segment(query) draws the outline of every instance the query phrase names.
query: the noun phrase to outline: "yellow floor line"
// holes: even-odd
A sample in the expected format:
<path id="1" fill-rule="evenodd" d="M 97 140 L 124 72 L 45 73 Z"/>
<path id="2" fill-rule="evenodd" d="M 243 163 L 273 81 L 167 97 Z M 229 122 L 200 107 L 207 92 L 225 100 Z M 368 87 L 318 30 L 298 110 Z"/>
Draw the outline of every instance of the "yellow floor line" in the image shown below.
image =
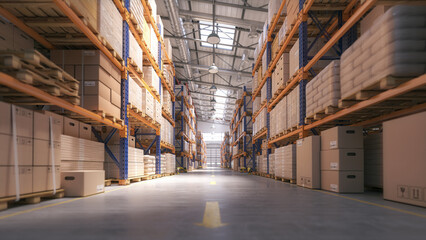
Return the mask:
<path id="1" fill-rule="evenodd" d="M 210 184 L 211 185 L 216 185 L 216 182 L 215 181 L 211 181 Z"/>
<path id="2" fill-rule="evenodd" d="M 99 195 L 97 194 L 93 195 L 90 196 L 74 198 L 72 199 L 57 203 L 55 203 L 43 206 L 30 209 L 17 212 L 13 213 L 8 215 L 0 216 L 0 220 L 23 214 L 32 212 L 43 209 L 60 205 L 72 202 L 86 198 L 94 196 L 95 196 Z M 119 190 L 127 188 L 133 185 L 127 185 L 129 186 L 118 187 L 115 189 L 109 190 L 104 192 L 104 194 Z"/>
<path id="3" fill-rule="evenodd" d="M 219 204 L 218 202 L 206 202 L 206 205 L 202 223 L 195 223 L 196 225 L 201 226 L 207 228 L 217 228 L 222 227 L 227 225 L 226 223 L 222 223 L 221 220 Z"/>
<path id="4" fill-rule="evenodd" d="M 405 210 L 397 208 L 384 205 L 368 201 L 358 199 L 341 195 L 325 191 L 321 190 L 313 190 L 315 191 L 330 195 L 346 199 L 362 203 L 370 205 L 387 209 L 403 213 L 407 214 L 424 218 L 426 218 L 426 215 Z"/>

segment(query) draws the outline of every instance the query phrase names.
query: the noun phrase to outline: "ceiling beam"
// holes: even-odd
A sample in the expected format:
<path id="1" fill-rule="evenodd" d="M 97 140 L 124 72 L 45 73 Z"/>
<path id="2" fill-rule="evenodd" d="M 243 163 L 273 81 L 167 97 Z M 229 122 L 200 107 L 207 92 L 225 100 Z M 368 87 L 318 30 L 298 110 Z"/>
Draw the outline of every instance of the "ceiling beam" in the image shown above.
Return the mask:
<path id="1" fill-rule="evenodd" d="M 243 88 L 241 87 L 234 86 L 228 85 L 224 85 L 215 83 L 215 86 L 218 88 L 220 88 L 234 90 L 240 90 Z M 187 82 L 191 81 L 195 84 L 211 86 L 213 83 L 199 81 L 184 79 L 179 78 L 179 81 L 182 82 Z"/>
<path id="2" fill-rule="evenodd" d="M 224 2 L 220 1 L 215 1 L 215 5 L 222 6 L 238 8 L 243 9 L 255 11 L 267 13 L 268 11 L 268 9 L 259 7 L 246 6 L 237 4 Z M 211 4 L 214 2 L 211 0 L 191 0 L 191 2 L 197 2 Z"/>
<path id="3" fill-rule="evenodd" d="M 252 77 L 252 73 L 251 72 L 239 71 L 228 69 L 218 68 L 220 73 L 226 73 L 236 75 L 241 74 L 242 77 Z M 175 61 L 174 64 L 177 65 L 188 65 L 192 68 L 201 70 L 205 70 L 208 71 L 209 67 L 209 66 L 193 64 L 190 63 L 178 62 Z"/>
<path id="4" fill-rule="evenodd" d="M 163 37 L 168 38 L 177 39 L 181 39 L 189 41 L 193 41 L 200 42 L 209 43 L 206 41 L 204 41 L 200 39 L 196 39 L 187 37 L 181 37 L 170 35 L 166 35 Z M 220 44 L 224 46 L 237 47 L 243 49 L 253 50 L 256 48 L 245 46 L 225 44 Z"/>
<path id="5" fill-rule="evenodd" d="M 232 100 L 236 100 L 236 98 L 232 97 L 222 96 L 216 95 L 209 93 L 204 93 L 200 92 L 190 91 L 191 94 L 198 94 L 202 95 L 209 96 L 217 98 L 223 98 Z"/>
<path id="6" fill-rule="evenodd" d="M 213 52 L 211 51 L 198 50 L 192 49 L 188 49 L 192 52 L 196 52 L 206 54 L 213 54 Z M 217 56 L 234 57 L 234 55 L 233 54 L 229 54 L 221 53 L 216 52 L 215 55 Z M 254 58 L 248 58 L 248 60 L 253 61 L 254 61 Z M 236 55 L 236 58 L 242 58 L 242 56 Z M 178 50 L 178 48 L 176 47 L 171 47 L 174 49 Z"/>
<path id="7" fill-rule="evenodd" d="M 221 15 L 216 15 L 217 20 L 215 20 L 219 23 L 222 23 L 231 25 L 236 26 L 244 26 L 249 28 L 252 26 L 262 30 L 264 23 L 265 22 L 249 20 L 245 19 L 243 20 L 239 18 L 230 17 Z M 210 20 L 212 20 L 213 17 L 211 13 L 207 13 L 191 11 L 180 9 L 179 10 L 179 15 L 183 16 L 187 16 L 191 17 L 195 19 Z"/>

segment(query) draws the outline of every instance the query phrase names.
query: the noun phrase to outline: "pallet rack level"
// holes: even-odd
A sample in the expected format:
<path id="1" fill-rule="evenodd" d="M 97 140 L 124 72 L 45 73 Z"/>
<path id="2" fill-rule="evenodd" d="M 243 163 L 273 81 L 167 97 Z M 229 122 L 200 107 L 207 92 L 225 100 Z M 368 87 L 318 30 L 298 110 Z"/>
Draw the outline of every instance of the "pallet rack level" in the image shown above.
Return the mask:
<path id="1" fill-rule="evenodd" d="M 78 30 L 82 32 L 87 39 L 109 59 L 116 67 L 122 71 L 121 92 L 121 117 L 124 123 L 123 125 L 80 107 L 69 103 L 57 97 L 51 95 L 32 86 L 22 83 L 6 74 L 0 72 L 0 84 L 37 98 L 49 104 L 58 106 L 76 114 L 84 117 L 83 122 L 96 123 L 109 126 L 114 128 L 109 135 L 112 135 L 118 129 L 120 133 L 120 155 L 118 159 L 109 151 L 106 152 L 115 160 L 120 170 L 120 179 L 119 183 L 124 185 L 129 183 L 127 171 L 128 161 L 128 137 L 130 134 L 130 130 L 142 125 L 151 127 L 155 130 L 156 138 L 155 137 L 156 146 L 161 146 L 156 149 L 156 161 L 159 167 L 161 164 L 161 147 L 173 151 L 171 148 L 161 144 L 160 131 L 160 127 L 153 124 L 128 107 L 129 105 L 128 99 L 129 93 L 128 84 L 130 75 L 136 78 L 143 87 L 160 103 L 162 81 L 166 81 L 158 63 L 156 63 L 147 45 L 140 37 L 136 30 L 135 24 L 131 21 L 129 16 L 130 0 L 112 0 L 123 17 L 123 60 L 117 59 L 114 55 L 98 38 L 92 31 L 77 15 L 64 0 L 51 0 L 52 7 L 57 7 L 61 11 L 57 14 L 62 14 L 72 22 Z M 132 33 L 142 49 L 149 61 L 152 65 L 160 79 L 160 91 L 158 94 L 151 88 L 128 62 L 129 52 L 129 34 Z M 48 49 L 54 49 L 57 47 L 47 40 L 39 33 L 9 11 L 0 2 L 0 14 L 35 40 Z M 172 118 L 166 113 L 166 118 L 173 126 L 175 117 L 174 114 L 174 105 L 175 96 L 173 91 L 168 84 L 164 84 L 165 89 L 172 95 Z M 148 14 L 146 21 L 152 23 L 152 25 L 161 45 L 161 49 L 165 48 L 158 28 L 150 14 Z M 98 138 L 100 141 L 105 143 L 105 148 L 108 149 L 107 143 L 110 137 L 104 140 Z M 145 0 L 141 0 L 146 12 L 147 4 Z M 172 64 L 171 60 L 165 52 L 168 63 Z M 155 171 L 159 174 L 161 169 L 158 167 Z M 129 122 L 129 116 L 136 121 Z M 23 6 L 32 2 L 26 3 L 19 3 Z M 174 77 L 172 86 L 174 86 L 175 76 Z M 161 63 L 161 55 L 159 59 Z M 172 66 L 174 74 L 174 66 Z"/>

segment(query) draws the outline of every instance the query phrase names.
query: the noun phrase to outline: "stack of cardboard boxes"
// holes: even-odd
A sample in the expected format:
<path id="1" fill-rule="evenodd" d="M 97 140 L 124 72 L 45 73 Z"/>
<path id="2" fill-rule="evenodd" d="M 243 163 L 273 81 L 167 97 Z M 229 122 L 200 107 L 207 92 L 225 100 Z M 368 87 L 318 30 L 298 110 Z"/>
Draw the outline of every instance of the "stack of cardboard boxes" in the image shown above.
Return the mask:
<path id="1" fill-rule="evenodd" d="M 273 73 L 272 74 L 272 94 L 275 94 L 279 88 L 279 87 L 288 82 L 290 74 L 289 73 L 289 54 L 287 53 L 283 53 L 281 57 L 279 59 L 276 65 L 276 67 Z"/>
<path id="2" fill-rule="evenodd" d="M 143 159 L 144 161 L 144 174 L 147 175 L 152 175 L 156 173 L 156 168 L 155 170 L 156 165 L 156 161 L 155 156 L 145 155 Z"/>
<path id="3" fill-rule="evenodd" d="M 296 146 L 295 144 L 291 144 L 283 147 L 283 176 L 285 179 L 292 180 L 296 180 Z"/>
<path id="4" fill-rule="evenodd" d="M 161 160 L 167 162 L 166 163 L 166 173 L 175 173 L 176 169 L 176 156 L 174 154 L 166 153 L 165 155 L 165 159 L 163 160 L 163 159 Z"/>
<path id="5" fill-rule="evenodd" d="M 144 175 L 144 150 L 136 148 L 134 146 L 130 146 L 129 142 L 128 153 L 128 177 L 130 178 Z M 105 160 L 104 164 L 105 170 L 105 177 L 108 179 L 120 179 L 120 170 L 114 160 L 107 154 L 105 154 Z M 114 155 L 119 158 L 120 148 L 119 144 L 110 146 L 111 151 Z"/>
<path id="6" fill-rule="evenodd" d="M 98 50 L 51 50 L 51 60 L 75 78 L 80 81 L 80 86 L 81 106 L 86 109 L 94 111 L 101 111 L 119 119 L 120 119 L 121 95 L 121 71 L 102 53 Z"/>
<path id="7" fill-rule="evenodd" d="M 364 163 L 363 140 L 363 136 L 362 127 L 341 126 L 343 127 L 335 127 L 322 132 L 321 135 L 321 189 L 342 193 L 352 193 L 363 192 L 364 188 Z"/>
<path id="8" fill-rule="evenodd" d="M 321 140 L 321 136 L 312 136 L 297 140 L 296 160 L 297 170 L 297 185 L 308 188 L 317 189 L 321 188 L 320 165 L 320 158 Z"/>

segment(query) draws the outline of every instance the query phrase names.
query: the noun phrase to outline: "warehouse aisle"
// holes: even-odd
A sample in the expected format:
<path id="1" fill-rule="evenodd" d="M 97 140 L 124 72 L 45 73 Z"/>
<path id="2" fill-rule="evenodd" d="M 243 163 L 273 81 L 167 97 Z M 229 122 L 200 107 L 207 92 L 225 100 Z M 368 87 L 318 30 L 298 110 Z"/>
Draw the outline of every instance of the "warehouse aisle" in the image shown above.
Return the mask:
<path id="1" fill-rule="evenodd" d="M 377 194 L 358 194 L 337 196 L 326 192 L 314 191 L 266 178 L 238 173 L 218 168 L 192 172 L 133 184 L 126 187 L 107 187 L 107 193 L 80 199 L 63 199 L 46 201 L 41 204 L 16 207 L 0 213 L 0 235 L 2 240 L 13 239 L 201 239 L 423 239 L 426 234 L 426 209 L 382 200 Z"/>

